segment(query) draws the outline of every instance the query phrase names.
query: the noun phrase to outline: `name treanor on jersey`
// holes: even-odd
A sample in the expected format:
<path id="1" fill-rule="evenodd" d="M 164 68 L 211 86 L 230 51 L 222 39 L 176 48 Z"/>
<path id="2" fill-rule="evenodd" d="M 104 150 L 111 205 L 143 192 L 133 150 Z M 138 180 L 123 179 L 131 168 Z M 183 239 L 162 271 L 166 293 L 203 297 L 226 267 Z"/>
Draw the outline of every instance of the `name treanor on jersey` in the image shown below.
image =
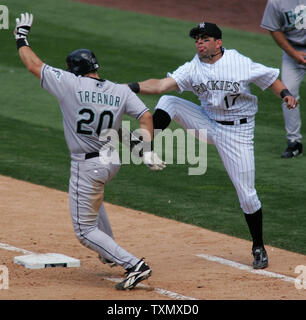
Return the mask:
<path id="1" fill-rule="evenodd" d="M 114 95 L 99 92 L 91 91 L 78 91 L 78 96 L 81 103 L 91 103 L 107 105 L 111 106 L 120 107 L 120 96 L 112 96 Z"/>
<path id="2" fill-rule="evenodd" d="M 196 94 L 201 94 L 209 90 L 214 90 L 227 91 L 235 93 L 238 93 L 240 84 L 239 82 L 228 81 L 218 80 L 211 80 L 206 83 L 207 84 L 202 83 L 198 85 L 193 85 L 194 90 L 198 93 Z"/>

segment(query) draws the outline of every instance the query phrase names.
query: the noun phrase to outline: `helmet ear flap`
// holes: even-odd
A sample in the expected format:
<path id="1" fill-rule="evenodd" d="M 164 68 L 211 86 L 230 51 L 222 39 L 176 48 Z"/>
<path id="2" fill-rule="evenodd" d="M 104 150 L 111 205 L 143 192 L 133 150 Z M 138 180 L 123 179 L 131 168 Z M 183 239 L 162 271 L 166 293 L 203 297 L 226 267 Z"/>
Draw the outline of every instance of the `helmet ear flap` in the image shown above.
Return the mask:
<path id="1" fill-rule="evenodd" d="M 67 71 L 73 73 L 78 76 L 80 75 L 82 76 L 89 73 L 94 72 L 98 70 L 99 66 L 98 62 L 93 52 L 87 49 L 79 49 L 72 52 L 66 57 L 66 61 L 67 65 L 68 66 Z"/>

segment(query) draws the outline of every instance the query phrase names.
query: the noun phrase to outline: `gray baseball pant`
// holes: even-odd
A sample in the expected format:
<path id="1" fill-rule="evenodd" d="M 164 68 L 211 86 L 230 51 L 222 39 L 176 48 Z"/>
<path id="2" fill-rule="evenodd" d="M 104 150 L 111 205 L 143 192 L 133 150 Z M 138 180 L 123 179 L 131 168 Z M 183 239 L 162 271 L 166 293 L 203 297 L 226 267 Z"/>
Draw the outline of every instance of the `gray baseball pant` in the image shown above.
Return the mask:
<path id="1" fill-rule="evenodd" d="M 71 214 L 74 231 L 77 238 L 83 245 L 97 252 L 100 256 L 118 264 L 126 269 L 132 267 L 138 263 L 139 259 L 134 256 L 121 247 L 114 241 L 111 227 L 103 204 L 104 190 L 105 184 L 111 180 L 119 171 L 120 165 L 112 163 L 106 164 L 101 163 L 101 157 L 84 160 L 84 155 L 72 155 L 71 168 L 71 173 L 69 187 L 70 210 Z"/>
<path id="2" fill-rule="evenodd" d="M 282 71 L 281 75 L 282 81 L 294 97 L 298 100 L 299 98 L 299 89 L 302 81 L 305 75 L 306 70 L 306 66 L 300 65 L 295 62 L 287 53 L 283 52 L 282 67 Z M 296 142 L 301 142 L 302 137 L 301 132 L 301 126 L 302 124 L 300 114 L 300 105 L 293 109 L 288 109 L 285 103 L 283 103 L 282 106 L 285 125 L 286 133 L 287 140 L 291 142 L 298 141 Z M 298 49 L 302 51 L 304 50 Z"/>

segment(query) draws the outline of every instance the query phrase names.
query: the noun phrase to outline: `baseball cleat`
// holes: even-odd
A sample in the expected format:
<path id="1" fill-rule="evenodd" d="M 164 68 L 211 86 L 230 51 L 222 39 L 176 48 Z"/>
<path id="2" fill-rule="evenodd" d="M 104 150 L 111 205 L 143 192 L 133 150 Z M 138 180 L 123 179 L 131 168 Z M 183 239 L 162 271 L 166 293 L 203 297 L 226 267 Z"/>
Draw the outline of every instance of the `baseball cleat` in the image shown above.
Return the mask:
<path id="1" fill-rule="evenodd" d="M 286 150 L 282 153 L 281 158 L 292 158 L 296 157 L 300 155 L 302 155 L 303 147 L 301 143 L 299 142 L 288 142 L 288 146 Z"/>
<path id="2" fill-rule="evenodd" d="M 255 247 L 254 249 L 253 247 L 252 253 L 254 257 L 253 268 L 256 269 L 262 269 L 267 267 L 268 265 L 268 257 L 265 249 L 263 248 L 265 247 Z"/>
<path id="3" fill-rule="evenodd" d="M 148 265 L 142 260 L 140 260 L 134 267 L 127 269 L 126 274 L 126 278 L 121 282 L 115 285 L 116 289 L 118 290 L 122 290 L 133 289 L 139 282 L 144 280 L 151 276 L 152 272 L 152 271 Z"/>

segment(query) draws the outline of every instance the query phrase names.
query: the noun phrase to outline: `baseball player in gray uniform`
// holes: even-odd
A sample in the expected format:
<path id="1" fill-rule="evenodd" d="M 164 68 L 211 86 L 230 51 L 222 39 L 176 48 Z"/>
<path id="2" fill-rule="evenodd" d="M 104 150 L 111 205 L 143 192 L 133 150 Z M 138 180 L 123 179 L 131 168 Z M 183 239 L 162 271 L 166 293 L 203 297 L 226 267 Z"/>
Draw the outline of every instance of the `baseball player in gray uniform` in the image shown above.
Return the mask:
<path id="1" fill-rule="evenodd" d="M 83 245 L 97 252 L 101 261 L 105 263 L 120 265 L 126 269 L 126 278 L 115 286 L 118 290 L 131 289 L 138 283 L 151 275 L 151 269 L 143 260 L 136 257 L 118 245 L 114 240 L 111 227 L 103 205 L 104 186 L 115 176 L 119 169 L 120 163 L 118 152 L 115 147 L 115 142 L 111 138 L 112 130 L 119 131 L 123 114 L 127 114 L 139 120 L 139 124 L 143 134 L 143 141 L 150 145 L 153 134 L 153 125 L 151 113 L 141 100 L 125 85 L 116 84 L 107 80 L 100 79 L 97 70 L 99 66 L 94 53 L 87 49 L 79 49 L 68 55 L 66 59 L 68 72 L 43 63 L 30 47 L 27 38 L 33 19 L 33 15 L 27 13 L 16 19 L 15 37 L 20 57 L 29 71 L 41 80 L 41 86 L 58 98 L 59 103 L 63 116 L 63 124 L 65 137 L 71 156 L 71 172 L 69 188 L 70 209 L 75 235 Z M 160 170 L 166 167 L 154 152 L 149 150 L 144 152 L 143 158 L 146 165 L 153 170 Z"/>
<path id="2" fill-rule="evenodd" d="M 264 246 L 262 232 L 262 214 L 261 203 L 257 195 L 254 183 L 255 179 L 254 148 L 253 142 L 255 122 L 255 115 L 257 111 L 257 97 L 250 93 L 250 84 L 254 83 L 263 90 L 269 88 L 279 97 L 281 97 L 289 109 L 294 108 L 297 102 L 282 82 L 278 80 L 279 70 L 256 63 L 234 50 L 228 50 L 222 47 L 222 33 L 216 24 L 203 22 L 190 31 L 190 36 L 195 39 L 197 53 L 191 61 L 187 62 L 172 73 L 168 73 L 168 77 L 161 79 L 150 79 L 145 81 L 128 83 L 130 87 L 135 93 L 148 94 L 159 94 L 170 91 L 191 91 L 197 96 L 201 104 L 199 105 L 175 96 L 165 95 L 160 98 L 153 115 L 154 129 L 165 129 L 173 119 L 186 129 L 195 129 L 197 136 L 200 129 L 207 129 L 207 142 L 215 145 L 231 180 L 234 185 L 253 240 L 252 252 L 254 257 L 253 267 L 257 269 L 268 267 L 268 257 Z"/>
<path id="3" fill-rule="evenodd" d="M 306 0 L 268 0 L 261 23 L 261 27 L 270 31 L 271 35 L 280 48 L 283 50 L 281 76 L 283 82 L 297 100 L 299 99 L 299 90 L 306 71 Z M 300 106 L 291 110 L 286 109 L 286 104 L 282 103 L 285 126 L 288 147 L 281 155 L 282 158 L 291 158 L 302 154 L 303 147 L 302 144 Z"/>

